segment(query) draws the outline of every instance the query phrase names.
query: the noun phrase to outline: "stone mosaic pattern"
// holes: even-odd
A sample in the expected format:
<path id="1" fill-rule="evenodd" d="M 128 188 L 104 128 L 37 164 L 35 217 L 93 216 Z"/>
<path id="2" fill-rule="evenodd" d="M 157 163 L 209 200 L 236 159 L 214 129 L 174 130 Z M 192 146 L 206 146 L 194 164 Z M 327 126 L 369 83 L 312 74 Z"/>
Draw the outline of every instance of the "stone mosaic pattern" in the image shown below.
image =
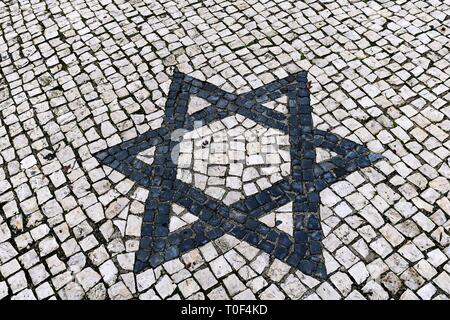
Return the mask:
<path id="1" fill-rule="evenodd" d="M 320 202 L 319 192 L 355 170 L 369 166 L 383 157 L 378 154 L 370 153 L 368 149 L 350 140 L 313 128 L 312 116 L 306 72 L 300 72 L 268 84 L 248 93 L 237 95 L 224 91 L 210 83 L 193 78 L 174 70 L 165 108 L 165 117 L 161 129 L 148 131 L 132 139 L 95 154 L 100 163 L 111 167 L 149 191 L 141 228 L 141 240 L 136 256 L 134 270 L 137 274 L 149 266 L 156 267 L 222 236 L 228 234 L 245 241 L 309 275 L 321 278 L 327 277 L 320 244 L 323 237 L 320 224 L 319 208 Z M 263 145 L 274 149 L 279 145 L 276 136 L 289 145 L 290 175 L 273 184 L 267 182 L 260 192 L 254 184 L 239 185 L 233 172 L 227 170 L 229 164 L 263 165 L 262 169 L 273 166 L 275 151 L 254 150 Z M 291 205 L 291 219 L 294 231 L 287 233 L 281 228 L 272 228 L 257 219 L 289 204 Z M 188 210 L 190 223 L 183 229 L 170 231 L 171 215 L 174 204 Z M 193 170 L 204 174 L 207 184 L 219 185 L 218 176 L 226 177 L 234 186 L 219 187 L 209 186 L 204 193 L 197 182 L 203 176 L 195 175 L 194 188 L 190 185 L 191 178 L 180 170 L 192 168 Z M 247 145 L 241 141 L 247 135 L 251 141 L 255 134 L 236 124 L 245 121 L 253 128 L 256 123 L 268 126 L 273 133 L 265 134 L 263 130 L 257 145 Z M 261 105 L 282 96 L 288 96 L 288 117 Z M 316 164 L 315 147 L 324 148 L 339 154 L 329 160 Z M 209 105 L 188 115 L 189 106 L 193 95 L 206 100 Z M 150 165 L 135 157 L 154 147 L 153 160 Z M 247 196 L 240 200 L 235 195 L 235 189 L 243 189 Z M 187 130 L 180 140 L 175 134 L 178 130 Z M 199 138 L 199 148 L 194 148 L 194 142 L 188 138 Z M 199 128 L 195 128 L 195 122 L 206 123 Z M 246 180 L 248 174 L 242 170 L 242 179 Z M 192 214 L 198 217 L 197 221 L 191 218 Z M 246 172 L 255 167 L 245 167 Z M 224 133 L 221 128 L 231 129 Z M 275 139 L 271 145 L 269 137 Z M 253 129 L 260 132 L 264 128 Z M 256 177 L 261 177 L 256 170 Z M 225 203 L 219 202 L 224 197 Z"/>
<path id="2" fill-rule="evenodd" d="M 449 5 L 448 1 L 326 1 L 305 1 L 299 2 L 242 0 L 193 2 L 99 0 L 10 1 L 0 0 L 0 298 L 13 299 L 440 299 L 450 298 L 450 197 L 450 180 Z M 239 96 L 304 70 L 308 72 L 311 112 L 315 130 L 325 131 L 367 147 L 373 153 L 383 154 L 384 159 L 354 172 L 320 191 L 320 223 L 323 235 L 322 252 L 327 278 L 313 277 L 228 233 L 161 265 L 137 273 L 133 271 L 141 239 L 141 227 L 150 191 L 118 171 L 101 163 L 93 156 L 150 132 L 162 129 L 174 69 Z M 263 107 L 288 115 L 286 101 L 276 100 Z M 316 148 L 317 163 L 336 156 Z M 158 149 L 142 155 L 148 166 Z"/>

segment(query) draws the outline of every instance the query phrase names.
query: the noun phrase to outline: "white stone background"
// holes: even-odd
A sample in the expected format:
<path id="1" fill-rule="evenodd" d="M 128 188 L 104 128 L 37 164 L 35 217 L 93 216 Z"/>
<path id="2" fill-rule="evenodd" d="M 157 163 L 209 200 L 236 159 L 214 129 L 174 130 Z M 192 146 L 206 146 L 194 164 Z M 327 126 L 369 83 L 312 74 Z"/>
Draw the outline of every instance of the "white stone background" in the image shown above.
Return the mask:
<path id="1" fill-rule="evenodd" d="M 42 1 L 10 1 L 0 0 L 0 204 L 0 298 L 25 299 L 159 299 L 248 298 L 273 299 L 449 299 L 450 287 L 449 114 L 449 1 L 297 1 L 293 4 L 286 1 L 118 1 L 114 0 Z M 193 76 L 210 81 L 226 90 L 241 93 L 302 69 L 309 70 L 315 126 L 365 144 L 374 152 L 383 152 L 386 160 L 352 175 L 322 193 L 322 222 L 328 279 L 321 282 L 306 276 L 254 249 L 227 236 L 166 265 L 137 275 L 132 274 L 132 266 L 139 239 L 141 219 L 147 192 L 108 167 L 100 166 L 91 154 L 161 126 L 164 104 L 173 65 Z M 56 158 L 46 157 L 55 151 Z"/>

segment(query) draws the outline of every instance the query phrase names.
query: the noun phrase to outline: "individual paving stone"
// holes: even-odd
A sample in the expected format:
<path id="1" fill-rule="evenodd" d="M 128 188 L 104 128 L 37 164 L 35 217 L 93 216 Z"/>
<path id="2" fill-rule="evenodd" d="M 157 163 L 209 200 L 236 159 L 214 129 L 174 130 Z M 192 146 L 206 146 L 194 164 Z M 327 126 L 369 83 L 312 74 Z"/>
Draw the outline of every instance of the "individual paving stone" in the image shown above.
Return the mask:
<path id="1" fill-rule="evenodd" d="M 212 287 L 219 282 L 217 280 L 213 274 L 208 268 L 204 268 L 204 269 L 198 271 L 194 273 L 194 277 L 203 289 L 206 290 Z"/>
<path id="2" fill-rule="evenodd" d="M 449 294 L 450 290 L 450 277 L 447 272 L 444 271 L 441 273 L 433 280 L 436 285 L 448 294 Z"/>
<path id="3" fill-rule="evenodd" d="M 77 281 L 81 284 L 84 290 L 87 291 L 93 287 L 101 278 L 101 276 L 91 268 L 86 268 L 77 274 L 76 277 Z"/>
<path id="4" fill-rule="evenodd" d="M 431 263 L 434 267 L 438 267 L 439 266 L 443 263 L 449 259 L 443 254 L 441 250 L 437 249 L 427 252 L 427 261 Z"/>
<path id="5" fill-rule="evenodd" d="M 419 298 L 414 293 L 414 292 L 408 289 L 400 296 L 400 300 L 419 300 Z"/>
<path id="6" fill-rule="evenodd" d="M 151 269 L 141 273 L 136 276 L 136 282 L 138 291 L 142 292 L 152 286 L 155 282 L 156 281 L 154 271 Z"/>
<path id="7" fill-rule="evenodd" d="M 210 264 L 212 271 L 217 278 L 221 278 L 233 271 L 231 267 L 228 263 L 223 256 L 219 256 L 217 259 L 213 260 Z"/>
<path id="8" fill-rule="evenodd" d="M 184 267 L 183 263 L 178 259 L 175 259 L 165 263 L 163 266 L 166 271 L 171 275 L 183 269 Z"/>
<path id="9" fill-rule="evenodd" d="M 9 276 L 13 274 L 17 271 L 21 269 L 21 267 L 19 263 L 15 258 L 14 260 L 10 260 L 10 261 L 4 264 L 0 267 L 0 273 L 1 273 L 3 277 L 7 278 Z"/>
<path id="10" fill-rule="evenodd" d="M 223 278 L 223 282 L 230 296 L 234 296 L 247 288 L 245 286 L 239 279 L 236 275 L 232 274 L 224 279 Z"/>
<path id="11" fill-rule="evenodd" d="M 125 274 L 120 275 L 121 280 L 123 281 L 125 285 L 130 291 L 133 294 L 137 293 L 136 282 L 135 277 L 133 273 L 130 272 Z"/>
<path id="12" fill-rule="evenodd" d="M 261 274 L 266 268 L 269 264 L 269 259 L 270 259 L 269 255 L 265 253 L 260 253 L 250 264 L 250 265 L 254 271 L 255 270 L 257 273 Z"/>
<path id="13" fill-rule="evenodd" d="M 238 294 L 233 297 L 233 300 L 256 300 L 256 298 L 255 296 L 250 289 L 247 289 Z"/>
<path id="14" fill-rule="evenodd" d="M 359 284 L 363 283 L 369 276 L 370 275 L 368 270 L 363 262 L 358 262 L 349 269 L 349 273 L 358 285 Z"/>
<path id="15" fill-rule="evenodd" d="M 281 285 L 282 290 L 286 293 L 289 298 L 293 300 L 298 300 L 306 293 L 307 289 L 300 281 L 298 278 L 291 274 L 286 278 L 286 279 Z"/>
<path id="16" fill-rule="evenodd" d="M 272 284 L 259 295 L 259 298 L 265 300 L 283 300 L 285 299 L 285 295 L 273 284 Z"/>
<path id="17" fill-rule="evenodd" d="M 255 293 L 259 291 L 268 285 L 268 283 L 262 276 L 258 276 L 258 277 L 252 279 L 245 284 Z"/>
<path id="18" fill-rule="evenodd" d="M 50 275 L 46 270 L 43 264 L 40 264 L 28 270 L 29 274 L 34 285 L 38 285 L 39 284 L 43 281 L 47 279 Z"/>
<path id="19" fill-rule="evenodd" d="M 184 269 L 182 269 L 170 277 L 176 282 L 174 283 L 178 283 L 190 277 L 191 275 L 191 274 L 188 270 Z"/>
<path id="20" fill-rule="evenodd" d="M 240 276 L 243 280 L 249 280 L 257 276 L 256 272 L 250 267 L 246 265 L 247 266 L 243 266 L 238 272 Z"/>
<path id="21" fill-rule="evenodd" d="M 335 257 L 339 262 L 340 263 L 347 268 L 349 268 L 358 261 L 358 260 L 357 256 L 350 251 L 347 247 L 342 247 L 336 251 Z"/>
<path id="22" fill-rule="evenodd" d="M 36 290 L 36 295 L 38 299 L 42 300 L 50 297 L 55 294 L 51 286 L 48 282 L 46 282 L 37 287 Z"/>
<path id="23" fill-rule="evenodd" d="M 105 300 L 107 296 L 107 293 L 105 285 L 103 283 L 99 283 L 94 287 L 87 293 L 87 297 L 91 300 Z"/>
<path id="24" fill-rule="evenodd" d="M 381 282 L 386 289 L 392 294 L 396 294 L 400 289 L 403 283 L 395 273 L 391 272 L 389 272 L 381 276 Z"/>
<path id="25" fill-rule="evenodd" d="M 437 290 L 436 288 L 433 284 L 429 283 L 425 285 L 417 291 L 418 296 L 423 300 L 431 300 L 431 299 L 435 294 Z"/>
<path id="26" fill-rule="evenodd" d="M 12 296 L 11 300 L 36 300 L 36 298 L 34 294 L 31 289 L 25 289 L 16 295 Z"/>
<path id="27" fill-rule="evenodd" d="M 27 280 L 23 271 L 21 271 L 8 278 L 7 281 L 9 285 L 9 286 L 13 293 L 16 293 L 27 287 Z"/>
<path id="28" fill-rule="evenodd" d="M 194 250 L 182 256 L 182 259 L 184 263 L 189 271 L 193 271 L 200 267 L 204 262 L 199 250 Z"/>
<path id="29" fill-rule="evenodd" d="M 403 237 L 399 231 L 391 225 L 389 224 L 385 224 L 380 230 L 381 233 L 384 237 L 394 248 L 403 242 L 405 238 Z"/>
<path id="30" fill-rule="evenodd" d="M 0 284 L 0 297 L 1 299 L 5 298 L 8 294 L 8 286 L 6 282 L 7 281 L 2 281 Z"/>
<path id="31" fill-rule="evenodd" d="M 388 265 L 388 269 L 391 269 L 394 273 L 399 274 L 400 274 L 405 270 L 408 268 L 409 264 L 400 254 L 396 253 L 395 253 L 391 255 L 385 260 L 387 267 Z"/>
<path id="32" fill-rule="evenodd" d="M 266 274 L 272 281 L 276 282 L 280 282 L 281 279 L 289 272 L 290 268 L 291 267 L 282 262 L 278 260 L 274 260 L 267 271 Z"/>
<path id="33" fill-rule="evenodd" d="M 372 205 L 369 205 L 365 207 L 358 213 L 365 219 L 375 228 L 380 228 L 384 223 L 384 219 Z"/>
<path id="34" fill-rule="evenodd" d="M 424 257 L 421 251 L 412 243 L 407 243 L 398 250 L 399 253 L 408 260 L 412 262 L 416 262 L 419 260 Z"/>
<path id="35" fill-rule="evenodd" d="M 383 289 L 381 285 L 372 280 L 372 281 L 367 282 L 367 284 L 362 288 L 362 292 L 368 296 L 370 300 L 387 300 L 389 296 L 389 294 Z"/>
<path id="36" fill-rule="evenodd" d="M 352 291 L 345 299 L 346 300 L 367 300 L 360 292 L 356 291 Z"/>
<path id="37" fill-rule="evenodd" d="M 412 290 L 416 290 L 421 287 L 424 283 L 425 281 L 423 277 L 421 277 L 419 273 L 413 268 L 408 268 L 400 277 L 404 282 L 406 286 L 410 288 Z"/>
<path id="38" fill-rule="evenodd" d="M 82 287 L 77 283 L 73 282 L 69 282 L 65 287 L 58 291 L 58 295 L 62 298 L 60 299 L 69 300 L 80 300 L 84 298 L 85 294 L 85 293 Z"/>
<path id="39" fill-rule="evenodd" d="M 133 297 L 132 296 L 132 295 L 128 288 L 127 288 L 123 282 L 118 282 L 112 286 L 108 289 L 108 295 L 110 299 L 115 300 L 127 300 Z"/>
<path id="40" fill-rule="evenodd" d="M 205 300 L 205 296 L 202 292 L 198 292 L 190 296 L 187 300 Z"/>
<path id="41" fill-rule="evenodd" d="M 130 253 L 124 253 L 126 254 L 121 254 L 117 255 L 117 259 L 120 267 L 126 270 L 132 270 L 133 268 L 134 258 L 134 254 Z"/>
<path id="42" fill-rule="evenodd" d="M 416 224 L 411 220 L 407 220 L 404 222 L 396 225 L 395 228 L 399 231 L 405 236 L 409 238 L 413 238 L 419 234 L 421 232 L 420 231 Z"/>
<path id="43" fill-rule="evenodd" d="M 9 239 L 11 238 L 11 232 L 7 224 L 5 223 L 4 223 L 0 225 L 0 242 L 4 242 Z"/>
<path id="44" fill-rule="evenodd" d="M 225 259 L 229 262 L 234 270 L 238 270 L 243 266 L 247 263 L 246 262 L 245 259 L 234 250 L 230 250 L 224 255 Z"/>
<path id="45" fill-rule="evenodd" d="M 115 283 L 118 276 L 118 270 L 113 261 L 112 260 L 108 260 L 99 267 L 99 270 L 104 282 L 107 284 L 111 285 Z"/>
<path id="46" fill-rule="evenodd" d="M 320 297 L 321 298 L 325 300 L 337 300 L 341 299 L 341 297 L 337 291 L 329 284 L 325 282 L 318 287 L 316 291 L 317 293 Z"/>
<path id="47" fill-rule="evenodd" d="M 212 300 L 225 300 L 229 299 L 229 297 L 226 292 L 226 291 L 223 286 L 220 286 L 210 291 L 209 295 L 208 293 L 208 298 Z"/>
<path id="48" fill-rule="evenodd" d="M 434 277 L 437 273 L 436 269 L 429 263 L 425 260 L 422 260 L 418 262 L 414 267 L 421 276 L 428 280 L 429 280 Z"/>
<path id="49" fill-rule="evenodd" d="M 161 298 L 163 299 L 171 295 L 176 288 L 176 286 L 172 281 L 167 275 L 165 275 L 156 283 L 155 288 Z"/>
<path id="50" fill-rule="evenodd" d="M 371 249 L 373 249 L 377 254 L 383 258 L 384 258 L 392 252 L 392 248 L 388 241 L 384 238 L 380 237 L 369 245 Z"/>
<path id="51" fill-rule="evenodd" d="M 213 243 L 209 243 L 201 247 L 200 248 L 201 253 L 205 260 L 208 262 L 212 260 L 216 257 L 218 256 L 217 250 L 213 247 L 215 246 L 211 244 Z"/>

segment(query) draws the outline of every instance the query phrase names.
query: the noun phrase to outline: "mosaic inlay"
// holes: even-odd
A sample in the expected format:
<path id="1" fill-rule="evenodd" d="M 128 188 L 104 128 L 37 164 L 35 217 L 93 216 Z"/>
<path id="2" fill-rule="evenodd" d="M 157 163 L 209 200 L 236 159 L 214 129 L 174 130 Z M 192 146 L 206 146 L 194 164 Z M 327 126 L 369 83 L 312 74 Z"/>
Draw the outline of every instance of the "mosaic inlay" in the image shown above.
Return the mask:
<path id="1" fill-rule="evenodd" d="M 173 75 L 165 107 L 165 117 L 161 128 L 148 131 L 132 139 L 99 152 L 95 156 L 100 162 L 120 172 L 149 191 L 142 224 L 140 245 L 136 255 L 134 271 L 138 273 L 149 267 L 156 267 L 189 251 L 227 234 L 243 240 L 309 275 L 319 278 L 325 278 L 327 274 L 322 253 L 322 234 L 319 214 L 320 192 L 352 172 L 370 165 L 382 157 L 378 154 L 372 153 L 364 146 L 329 132 L 314 128 L 306 72 L 301 71 L 243 94 L 229 93 L 206 81 L 202 81 L 175 70 Z M 216 142 L 218 135 L 206 130 L 219 121 L 227 123 L 241 121 L 244 127 L 258 126 L 262 131 L 271 130 L 279 137 L 286 136 L 288 148 L 283 150 L 288 168 L 264 182 L 254 183 L 233 199 L 224 200 L 230 194 L 240 191 L 245 179 L 241 176 L 220 187 L 200 188 L 202 170 L 207 182 L 211 184 L 237 169 L 233 164 L 244 163 L 259 169 L 270 159 L 276 164 L 281 164 L 281 158 L 273 151 L 260 162 L 256 159 L 263 152 L 259 149 L 253 152 L 254 157 L 251 161 L 248 147 L 242 157 L 233 158 L 227 150 L 221 157 L 214 156 L 217 166 L 207 164 L 211 162 L 210 147 L 207 157 L 196 159 L 205 162 L 205 166 L 195 165 L 195 140 L 201 148 Z M 333 156 L 316 163 L 316 153 L 317 149 L 329 151 Z M 287 97 L 287 109 L 273 107 L 283 97 Z M 292 219 L 290 229 L 289 222 L 280 227 L 279 221 Z M 194 139 L 192 144 L 186 142 L 186 132 Z M 233 138 L 229 145 L 233 143 L 247 143 Z M 198 184 L 194 175 L 189 176 L 190 169 L 197 174 Z M 211 170 L 216 172 L 216 178 L 211 179 Z M 280 146 L 275 137 L 272 146 Z M 192 110 L 193 101 L 197 108 Z M 171 219 L 176 214 L 178 220 Z M 233 130 L 230 123 L 227 129 Z M 174 134 L 182 130 L 183 134 Z"/>

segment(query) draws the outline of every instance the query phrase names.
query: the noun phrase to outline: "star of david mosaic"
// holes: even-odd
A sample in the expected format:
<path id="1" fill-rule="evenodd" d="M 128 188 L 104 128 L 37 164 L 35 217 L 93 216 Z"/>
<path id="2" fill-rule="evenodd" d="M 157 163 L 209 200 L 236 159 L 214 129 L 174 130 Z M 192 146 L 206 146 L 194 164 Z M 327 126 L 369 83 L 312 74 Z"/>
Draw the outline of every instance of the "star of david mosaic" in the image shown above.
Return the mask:
<path id="1" fill-rule="evenodd" d="M 366 147 L 332 133 L 314 129 L 306 72 L 302 71 L 275 81 L 244 94 L 229 93 L 208 82 L 199 80 L 174 70 L 165 108 L 165 117 L 161 128 L 148 131 L 130 140 L 97 153 L 96 158 L 102 163 L 120 172 L 149 191 L 142 223 L 140 245 L 136 255 L 134 269 L 136 273 L 176 258 L 189 251 L 199 247 L 226 234 L 247 242 L 306 274 L 319 278 L 326 278 L 326 270 L 322 252 L 322 233 L 319 213 L 320 191 L 360 168 L 368 167 L 382 156 L 371 153 Z M 225 204 L 177 178 L 177 164 L 172 161 L 171 154 L 179 142 L 171 139 L 171 133 L 178 129 L 193 130 L 195 122 L 200 120 L 206 124 L 238 114 L 262 125 L 279 130 L 289 136 L 291 174 L 267 188 L 229 205 Z M 292 201 L 293 232 L 290 234 L 262 223 L 259 218 L 281 207 Z M 172 232 L 168 231 L 172 203 L 182 206 L 198 218 L 195 222 Z M 187 113 L 189 101 L 193 95 L 208 101 L 209 106 L 191 114 Z M 263 106 L 267 102 L 272 101 L 287 95 L 288 102 L 286 114 Z M 137 154 L 154 146 L 154 162 L 150 164 L 138 159 Z M 316 163 L 316 148 L 326 149 L 337 154 L 327 160 Z"/>

